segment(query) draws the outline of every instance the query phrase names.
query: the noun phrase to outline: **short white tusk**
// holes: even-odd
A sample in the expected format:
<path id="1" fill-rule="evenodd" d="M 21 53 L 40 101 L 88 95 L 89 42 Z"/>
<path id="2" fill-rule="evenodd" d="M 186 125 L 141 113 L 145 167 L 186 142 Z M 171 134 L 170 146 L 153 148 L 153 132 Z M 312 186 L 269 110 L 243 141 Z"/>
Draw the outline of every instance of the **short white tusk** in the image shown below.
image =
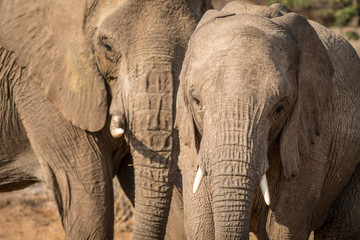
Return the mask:
<path id="1" fill-rule="evenodd" d="M 270 205 L 270 197 L 268 185 L 266 174 L 264 174 L 261 179 L 260 183 L 261 191 L 263 195 L 265 202 L 269 207 Z"/>
<path id="2" fill-rule="evenodd" d="M 115 138 L 121 138 L 119 137 L 123 136 L 124 132 L 124 129 L 122 128 L 111 128 L 110 133 L 111 131 L 111 135 Z"/>
<path id="3" fill-rule="evenodd" d="M 199 167 L 196 175 L 193 187 L 193 193 L 197 193 L 196 192 L 198 189 L 200 185 L 203 178 L 204 174 L 200 167 Z"/>
<path id="4" fill-rule="evenodd" d="M 112 119 L 110 125 L 110 131 L 111 135 L 115 138 L 120 138 L 124 133 L 124 129 L 119 127 L 121 119 L 119 116 L 115 115 L 111 117 L 113 118 Z"/>

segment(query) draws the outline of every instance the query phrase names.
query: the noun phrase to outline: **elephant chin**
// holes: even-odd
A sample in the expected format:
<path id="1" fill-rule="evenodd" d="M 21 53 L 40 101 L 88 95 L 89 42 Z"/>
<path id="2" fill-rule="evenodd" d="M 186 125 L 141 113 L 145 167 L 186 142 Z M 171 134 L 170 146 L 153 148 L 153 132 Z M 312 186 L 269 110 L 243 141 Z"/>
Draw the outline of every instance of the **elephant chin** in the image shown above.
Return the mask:
<path id="1" fill-rule="evenodd" d="M 111 135 L 115 138 L 119 138 L 123 136 L 124 132 L 124 128 L 122 126 L 122 119 L 121 117 L 117 115 L 113 115 L 111 119 L 110 127 L 110 131 Z"/>

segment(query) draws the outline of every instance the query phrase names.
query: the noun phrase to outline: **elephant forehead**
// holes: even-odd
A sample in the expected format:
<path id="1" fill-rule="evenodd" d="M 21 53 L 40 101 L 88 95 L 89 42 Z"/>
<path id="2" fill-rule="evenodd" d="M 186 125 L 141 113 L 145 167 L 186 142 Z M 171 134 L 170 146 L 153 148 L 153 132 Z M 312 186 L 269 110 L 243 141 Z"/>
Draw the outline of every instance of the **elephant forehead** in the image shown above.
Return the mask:
<path id="1" fill-rule="evenodd" d="M 296 41 L 292 35 L 285 29 L 265 19 L 259 17 L 249 16 L 255 20 L 259 20 L 260 24 L 250 20 L 242 15 L 238 18 L 234 17 L 230 22 L 220 20 L 198 30 L 190 43 L 186 61 L 186 79 L 188 86 L 195 85 L 199 88 L 206 88 L 206 93 L 212 94 L 211 90 L 217 91 L 221 89 L 225 92 L 242 91 L 239 87 L 246 86 L 247 90 L 251 87 L 255 91 L 259 91 L 273 88 L 275 86 L 280 86 L 289 77 L 294 78 L 292 73 L 296 72 L 299 49 Z M 216 88 L 207 87 L 208 85 L 217 86 Z M 284 91 L 290 91 L 286 86 Z"/>
<path id="2" fill-rule="evenodd" d="M 294 41 L 291 36 L 290 32 L 269 19 L 252 15 L 241 14 L 239 15 L 228 16 L 224 18 L 216 18 L 200 27 L 193 35 L 189 43 L 189 51 L 192 58 L 199 62 L 204 61 L 204 59 L 211 58 L 213 54 L 218 54 L 221 52 L 229 53 L 223 55 L 228 55 L 232 52 L 237 52 L 242 51 L 242 55 L 250 57 L 256 52 L 263 52 L 267 49 L 280 48 L 293 45 Z"/>
<path id="3" fill-rule="evenodd" d="M 262 60 L 257 62 L 245 60 L 246 61 L 241 61 L 238 56 L 234 55 L 228 58 L 224 58 L 221 56 L 214 57 L 211 61 L 206 61 L 195 67 L 188 73 L 187 78 L 188 86 L 194 86 L 202 92 L 211 96 L 215 93 L 221 92 L 232 93 L 238 93 L 244 91 L 248 93 L 252 92 L 266 91 L 275 87 L 276 86 L 281 87 L 283 81 L 287 82 L 287 69 L 267 55 L 262 56 Z"/>
<path id="4" fill-rule="evenodd" d="M 196 32 L 190 42 L 186 58 L 187 70 L 191 72 L 200 69 L 201 75 L 206 74 L 214 74 L 215 70 L 220 75 L 219 71 L 224 68 L 229 69 L 249 68 L 249 71 L 243 71 L 241 74 L 247 73 L 251 70 L 254 74 L 253 66 L 266 66 L 266 68 L 282 68 L 287 69 L 295 67 L 299 53 L 299 46 L 290 31 L 280 27 L 267 19 L 256 16 L 244 15 L 228 17 L 226 21 L 221 19 L 205 25 Z M 257 72 L 254 76 L 258 76 L 262 72 Z"/>

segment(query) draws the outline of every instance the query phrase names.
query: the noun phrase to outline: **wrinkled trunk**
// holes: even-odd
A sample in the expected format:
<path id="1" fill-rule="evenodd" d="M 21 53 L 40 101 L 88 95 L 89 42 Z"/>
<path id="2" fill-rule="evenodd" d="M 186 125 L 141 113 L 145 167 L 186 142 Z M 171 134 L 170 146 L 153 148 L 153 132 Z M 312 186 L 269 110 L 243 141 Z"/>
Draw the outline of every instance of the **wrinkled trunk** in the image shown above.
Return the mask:
<path id="1" fill-rule="evenodd" d="M 259 132 L 258 125 L 261 114 L 261 106 L 257 106 L 254 101 L 241 99 L 231 102 L 226 102 L 219 104 L 218 109 L 213 112 L 215 131 L 212 139 L 214 139 L 212 148 L 214 149 L 210 155 L 209 173 L 211 181 L 211 190 L 213 198 L 212 206 L 215 228 L 215 235 L 216 239 L 249 239 L 249 234 L 251 211 L 253 200 L 253 196 L 256 186 L 267 167 L 266 154 L 266 146 L 259 136 Z"/>
<path id="2" fill-rule="evenodd" d="M 213 197 L 213 208 L 215 228 L 215 233 L 216 239 L 248 239 L 249 235 L 250 218 L 251 214 L 251 209 L 256 182 L 255 178 L 250 171 L 253 171 L 250 164 L 250 158 L 253 157 L 251 153 L 247 148 L 242 146 L 227 145 L 216 148 L 216 152 L 219 161 L 214 168 L 212 175 L 211 189 Z"/>
<path id="3" fill-rule="evenodd" d="M 160 239 L 164 237 L 166 228 L 167 219 L 168 217 L 172 192 L 173 176 L 174 172 L 170 166 L 172 161 L 170 152 L 156 152 L 151 150 L 143 151 L 134 150 L 134 162 L 139 162 L 135 165 L 135 214 L 134 239 Z M 147 155 L 152 155 L 152 157 L 148 158 L 141 156 L 142 154 Z"/>
<path id="4" fill-rule="evenodd" d="M 128 118 L 129 130 L 128 136 L 134 161 L 135 177 L 135 212 L 134 239 L 159 239 L 164 238 L 171 200 L 173 181 L 174 181 L 176 160 L 177 153 L 173 152 L 173 141 L 174 143 L 173 129 L 174 91 L 172 73 L 171 69 L 166 69 L 166 67 L 158 67 L 137 78 L 135 85 L 135 90 L 130 97 Z"/>

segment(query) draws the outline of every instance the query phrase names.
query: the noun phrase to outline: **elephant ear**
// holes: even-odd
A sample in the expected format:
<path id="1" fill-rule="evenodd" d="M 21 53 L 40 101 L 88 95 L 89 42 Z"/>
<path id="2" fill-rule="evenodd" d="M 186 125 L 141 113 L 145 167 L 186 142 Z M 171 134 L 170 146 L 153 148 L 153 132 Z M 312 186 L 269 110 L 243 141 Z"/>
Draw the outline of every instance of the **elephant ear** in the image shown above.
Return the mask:
<path id="1" fill-rule="evenodd" d="M 186 99 L 185 92 L 185 85 L 184 80 L 181 80 L 177 95 L 176 109 L 175 130 L 176 128 L 179 132 L 179 137 L 181 142 L 192 150 L 191 153 L 195 153 L 196 149 L 195 142 L 195 132 L 194 121 L 191 114 L 190 110 L 190 106 L 188 106 L 188 103 Z M 182 76 L 180 76 L 180 79 L 182 79 Z M 183 71 L 182 74 L 180 75 L 183 75 Z"/>
<path id="2" fill-rule="evenodd" d="M 298 93 L 296 102 L 292 113 L 287 120 L 281 134 L 280 141 L 280 152 L 284 175 L 288 179 L 297 175 L 299 171 L 300 157 L 308 153 L 310 145 L 314 143 L 317 135 L 319 137 L 323 121 L 323 117 L 332 87 L 332 78 L 334 70 L 326 49 L 319 38 L 316 32 L 305 18 L 295 13 L 290 13 L 272 20 L 278 23 L 290 31 L 298 41 L 300 48 L 300 55 L 298 72 Z"/>
<path id="3" fill-rule="evenodd" d="M 75 125 L 85 130 L 94 131 L 100 130 L 104 125 L 107 113 L 107 94 L 104 82 L 97 70 L 92 53 L 84 33 L 85 2 L 79 1 L 29 0 L 3 0 L 0 4 L 0 45 L 15 54 L 17 63 L 28 70 L 26 78 L 37 83 L 43 89 L 46 96 L 62 114 L 64 118 L 70 121 Z"/>

